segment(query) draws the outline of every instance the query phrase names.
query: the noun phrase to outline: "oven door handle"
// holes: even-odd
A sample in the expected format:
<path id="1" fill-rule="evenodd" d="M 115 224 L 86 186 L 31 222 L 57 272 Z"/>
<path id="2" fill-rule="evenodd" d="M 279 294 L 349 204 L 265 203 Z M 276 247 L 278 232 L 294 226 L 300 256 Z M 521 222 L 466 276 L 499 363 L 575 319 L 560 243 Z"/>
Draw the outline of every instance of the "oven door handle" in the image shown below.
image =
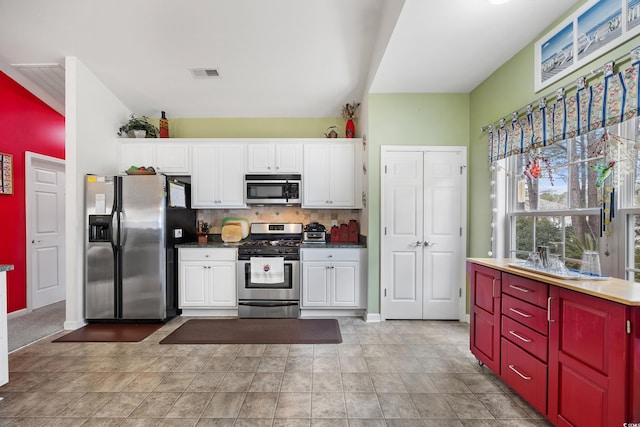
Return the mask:
<path id="1" fill-rule="evenodd" d="M 300 304 L 297 302 L 269 302 L 263 301 L 255 302 L 257 301 L 253 301 L 251 302 L 239 302 L 239 305 L 249 306 L 262 307 L 273 307 L 292 306 L 296 306 Z"/>

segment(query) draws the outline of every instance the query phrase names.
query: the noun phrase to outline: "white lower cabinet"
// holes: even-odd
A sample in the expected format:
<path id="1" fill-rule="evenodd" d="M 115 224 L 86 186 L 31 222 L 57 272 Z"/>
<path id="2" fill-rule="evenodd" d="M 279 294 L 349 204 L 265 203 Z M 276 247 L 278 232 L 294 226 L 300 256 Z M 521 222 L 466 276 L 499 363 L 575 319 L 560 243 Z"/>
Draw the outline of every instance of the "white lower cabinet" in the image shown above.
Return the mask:
<path id="1" fill-rule="evenodd" d="M 303 249 L 301 250 L 302 270 L 302 295 L 301 308 L 348 308 L 357 309 L 364 308 L 365 304 L 364 297 L 365 293 L 361 272 L 365 251 L 361 249 Z"/>
<path id="2" fill-rule="evenodd" d="M 179 248 L 179 308 L 184 309 L 196 308 L 200 309 L 227 308 L 237 309 L 236 276 L 236 249 L 200 248 Z"/>

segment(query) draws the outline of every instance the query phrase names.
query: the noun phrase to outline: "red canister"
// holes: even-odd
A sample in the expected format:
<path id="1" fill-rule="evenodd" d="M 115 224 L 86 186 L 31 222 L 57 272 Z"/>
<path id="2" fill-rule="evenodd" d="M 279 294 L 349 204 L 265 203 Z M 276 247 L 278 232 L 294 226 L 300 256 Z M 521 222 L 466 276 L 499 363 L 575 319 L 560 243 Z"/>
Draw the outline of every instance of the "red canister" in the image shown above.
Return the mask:
<path id="1" fill-rule="evenodd" d="M 334 225 L 335 226 L 332 226 L 330 234 L 330 242 L 333 243 L 339 243 L 340 239 L 340 236 L 339 227 Z"/>
<path id="2" fill-rule="evenodd" d="M 339 232 L 340 234 L 340 242 L 343 243 L 348 243 L 349 241 L 349 228 L 347 224 L 342 224 L 341 223 Z"/>
<path id="3" fill-rule="evenodd" d="M 350 220 L 348 225 L 349 235 L 349 243 L 358 243 L 359 237 L 359 225 L 357 220 L 351 219 L 353 220 Z"/>

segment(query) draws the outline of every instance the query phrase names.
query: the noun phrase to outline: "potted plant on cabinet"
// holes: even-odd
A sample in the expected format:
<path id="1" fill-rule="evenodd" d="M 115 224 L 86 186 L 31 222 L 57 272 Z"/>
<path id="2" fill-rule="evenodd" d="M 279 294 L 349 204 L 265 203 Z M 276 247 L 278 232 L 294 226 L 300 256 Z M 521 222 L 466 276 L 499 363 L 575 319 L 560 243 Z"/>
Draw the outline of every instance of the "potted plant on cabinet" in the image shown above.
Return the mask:
<path id="1" fill-rule="evenodd" d="M 157 127 L 148 122 L 148 117 L 144 116 L 140 117 L 136 117 L 132 113 L 128 122 L 119 128 L 118 135 L 139 138 L 157 138 L 159 131 Z"/>

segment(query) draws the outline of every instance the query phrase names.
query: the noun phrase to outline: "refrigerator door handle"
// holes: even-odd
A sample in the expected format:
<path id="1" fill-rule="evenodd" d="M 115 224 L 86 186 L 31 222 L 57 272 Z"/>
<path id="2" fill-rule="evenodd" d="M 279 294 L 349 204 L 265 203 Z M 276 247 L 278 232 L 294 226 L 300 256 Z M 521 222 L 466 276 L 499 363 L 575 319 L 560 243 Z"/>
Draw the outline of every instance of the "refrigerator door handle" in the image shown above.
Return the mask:
<path id="1" fill-rule="evenodd" d="M 119 234 L 119 224 L 117 211 L 112 214 L 111 221 L 111 243 L 113 247 L 117 247 L 119 242 L 117 241 Z"/>
<path id="2" fill-rule="evenodd" d="M 123 246 L 125 244 L 126 240 L 125 230 L 124 225 L 124 213 L 125 212 L 121 211 L 118 214 L 119 220 L 119 246 Z"/>

